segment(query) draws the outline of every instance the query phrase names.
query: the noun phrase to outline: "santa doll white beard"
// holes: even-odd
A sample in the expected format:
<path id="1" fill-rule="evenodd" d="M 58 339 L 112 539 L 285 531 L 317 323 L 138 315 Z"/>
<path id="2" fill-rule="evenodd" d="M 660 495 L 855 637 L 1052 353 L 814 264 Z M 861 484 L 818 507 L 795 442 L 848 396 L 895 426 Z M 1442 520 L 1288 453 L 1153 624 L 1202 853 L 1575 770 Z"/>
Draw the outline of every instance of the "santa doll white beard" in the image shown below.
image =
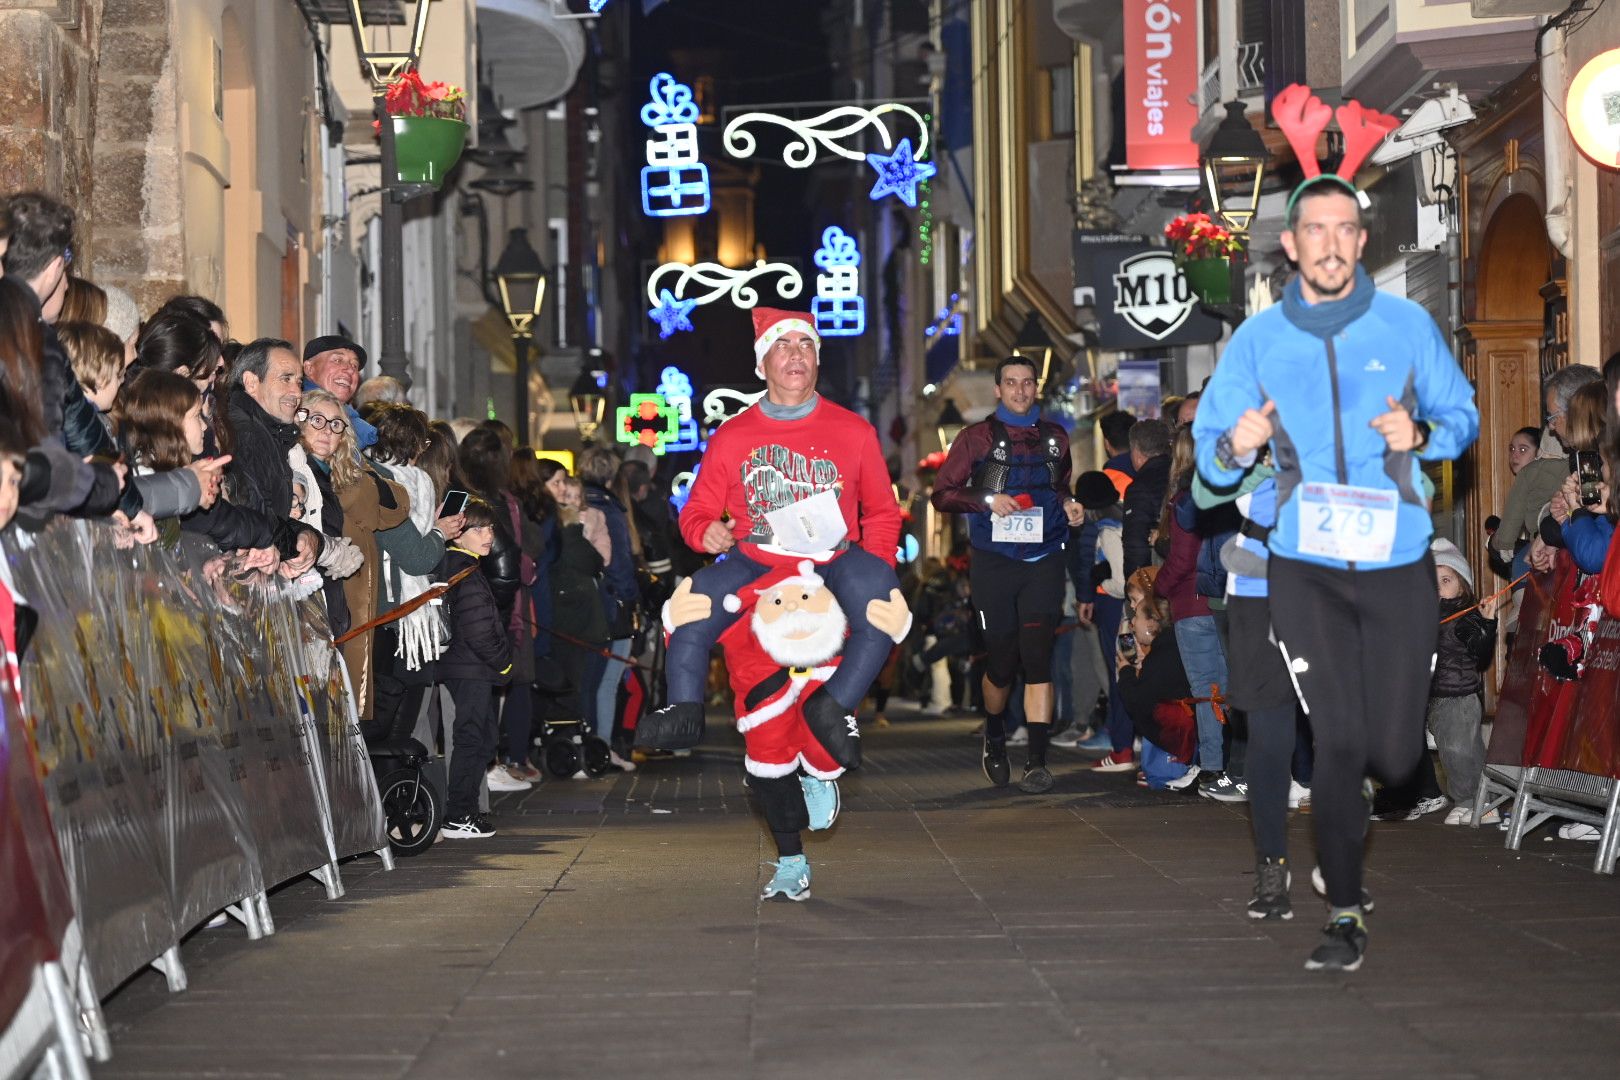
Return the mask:
<path id="1" fill-rule="evenodd" d="M 779 664 L 791 667 L 814 667 L 832 659 L 842 647 L 848 622 L 841 609 L 834 606 L 823 614 L 801 611 L 788 612 L 768 623 L 756 612 L 751 621 L 752 631 L 766 653 Z M 788 637 L 789 632 L 796 634 L 804 631 L 812 631 L 807 636 Z"/>

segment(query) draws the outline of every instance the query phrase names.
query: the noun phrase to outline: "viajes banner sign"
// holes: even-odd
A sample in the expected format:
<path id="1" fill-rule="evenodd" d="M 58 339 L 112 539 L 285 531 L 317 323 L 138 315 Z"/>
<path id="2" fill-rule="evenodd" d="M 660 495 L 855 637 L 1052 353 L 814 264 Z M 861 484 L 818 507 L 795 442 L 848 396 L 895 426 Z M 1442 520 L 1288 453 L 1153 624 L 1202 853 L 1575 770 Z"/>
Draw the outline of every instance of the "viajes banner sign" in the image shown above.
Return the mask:
<path id="1" fill-rule="evenodd" d="M 1126 163 L 1131 170 L 1198 168 L 1200 151 L 1191 134 L 1198 119 L 1198 14 L 1196 0 L 1124 0 Z"/>

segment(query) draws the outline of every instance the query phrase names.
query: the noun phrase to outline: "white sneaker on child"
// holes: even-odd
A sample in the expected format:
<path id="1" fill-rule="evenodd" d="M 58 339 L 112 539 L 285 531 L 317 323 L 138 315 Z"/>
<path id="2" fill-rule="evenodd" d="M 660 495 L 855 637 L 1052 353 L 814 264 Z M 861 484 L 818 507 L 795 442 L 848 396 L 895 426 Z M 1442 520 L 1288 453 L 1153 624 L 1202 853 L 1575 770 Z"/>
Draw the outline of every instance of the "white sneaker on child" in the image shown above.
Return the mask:
<path id="1" fill-rule="evenodd" d="M 1308 810 L 1311 802 L 1311 791 L 1310 787 L 1303 785 L 1291 777 L 1287 805 L 1290 810 Z"/>
<path id="2" fill-rule="evenodd" d="M 487 771 L 486 777 L 489 790 L 493 792 L 513 792 L 530 790 L 534 786 L 532 782 L 513 775 L 504 765 L 496 764 Z"/>

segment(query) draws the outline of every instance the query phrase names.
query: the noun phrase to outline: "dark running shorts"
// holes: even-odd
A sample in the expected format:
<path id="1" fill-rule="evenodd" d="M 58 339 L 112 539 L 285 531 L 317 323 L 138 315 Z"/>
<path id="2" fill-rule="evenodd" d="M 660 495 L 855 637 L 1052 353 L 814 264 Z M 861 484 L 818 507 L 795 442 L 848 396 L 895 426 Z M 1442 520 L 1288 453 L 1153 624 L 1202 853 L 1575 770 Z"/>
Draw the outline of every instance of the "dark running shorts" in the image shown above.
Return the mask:
<path id="1" fill-rule="evenodd" d="M 1016 636 L 1023 624 L 1043 622 L 1054 631 L 1060 621 L 1065 591 L 1065 559 L 1063 550 L 1055 551 L 1034 562 L 1023 562 L 976 548 L 971 551 L 970 582 L 973 603 L 980 616 L 981 628 L 987 641 Z"/>

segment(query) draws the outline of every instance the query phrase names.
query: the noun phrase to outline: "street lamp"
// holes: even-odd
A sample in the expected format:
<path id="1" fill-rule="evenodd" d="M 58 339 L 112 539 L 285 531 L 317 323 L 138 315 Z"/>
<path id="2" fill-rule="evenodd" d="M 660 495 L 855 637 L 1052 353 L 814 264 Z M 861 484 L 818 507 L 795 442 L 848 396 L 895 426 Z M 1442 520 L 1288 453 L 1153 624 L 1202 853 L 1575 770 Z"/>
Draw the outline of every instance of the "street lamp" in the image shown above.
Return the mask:
<path id="1" fill-rule="evenodd" d="M 416 64 L 421 53 L 431 0 L 416 0 L 407 24 L 412 27 L 408 47 L 402 50 L 387 43 L 373 47 L 368 31 L 365 0 L 349 0 L 356 50 L 373 85 L 374 116 L 378 122 L 381 150 L 381 345 L 379 364 L 382 374 L 399 380 L 407 389 L 411 383 L 404 349 L 403 298 L 403 203 L 427 188 L 400 184 L 398 178 L 394 129 L 385 104 L 388 87 Z"/>
<path id="2" fill-rule="evenodd" d="M 516 383 L 517 430 L 527 443 L 532 440 L 528 378 L 528 355 L 533 336 L 533 324 L 540 314 L 545 297 L 547 268 L 527 239 L 526 228 L 510 229 L 508 242 L 492 272 L 497 284 L 502 309 L 512 329 Z"/>
<path id="3" fill-rule="evenodd" d="M 607 372 L 599 370 L 582 369 L 570 390 L 570 403 L 582 441 L 587 444 L 592 442 L 604 418 L 607 399 L 605 388 Z"/>
<path id="4" fill-rule="evenodd" d="M 955 440 L 966 425 L 965 420 L 953 399 L 947 398 L 935 424 L 941 448 L 948 452 Z"/>
<path id="5" fill-rule="evenodd" d="M 1230 301 L 1226 304 L 1206 305 L 1235 327 L 1243 321 L 1246 311 L 1247 233 L 1258 210 L 1269 156 L 1263 140 L 1248 120 L 1244 103 L 1235 101 L 1224 104 L 1228 114 L 1210 135 L 1201 150 L 1204 187 L 1213 215 L 1221 220 L 1240 243 L 1238 250 L 1228 260 Z"/>
<path id="6" fill-rule="evenodd" d="M 1037 313 L 1031 311 L 1013 343 L 1013 353 L 1031 364 L 1037 374 L 1037 401 L 1044 393 L 1045 385 L 1050 374 L 1055 345 L 1044 329 Z"/>
<path id="7" fill-rule="evenodd" d="M 1246 107 L 1241 100 L 1225 103 L 1227 115 L 1211 134 L 1201 151 L 1203 180 L 1213 214 L 1221 218 L 1233 234 L 1246 235 L 1258 208 L 1269 155 L 1263 140 L 1246 117 Z"/>

